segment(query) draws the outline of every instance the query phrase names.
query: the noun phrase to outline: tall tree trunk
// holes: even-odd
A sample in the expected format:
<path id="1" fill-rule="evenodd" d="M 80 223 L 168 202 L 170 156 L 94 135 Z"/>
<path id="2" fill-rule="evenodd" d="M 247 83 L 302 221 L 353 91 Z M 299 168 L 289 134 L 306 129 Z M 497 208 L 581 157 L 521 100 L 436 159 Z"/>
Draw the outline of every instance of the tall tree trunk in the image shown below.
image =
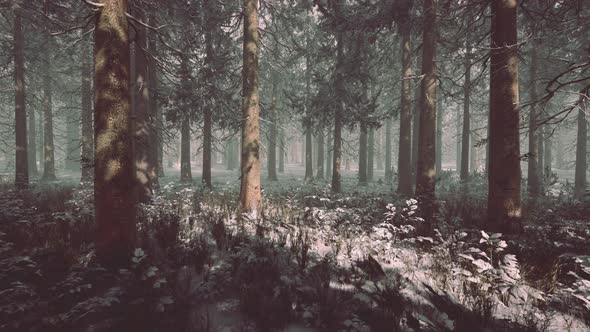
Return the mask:
<path id="1" fill-rule="evenodd" d="M 488 182 L 488 221 L 490 229 L 506 232 L 514 231 L 521 228 L 521 199 L 520 194 L 521 182 L 519 133 L 519 101 L 518 78 L 517 29 L 517 1 L 492 0 L 492 8 L 490 88 L 489 159 Z"/>
<path id="2" fill-rule="evenodd" d="M 435 183 L 436 171 L 435 167 L 436 111 L 436 70 L 434 61 L 436 56 L 436 1 L 432 0 L 425 0 L 424 5 L 425 18 L 424 23 L 422 54 L 422 72 L 423 78 L 421 84 L 420 107 L 420 129 L 418 145 L 418 152 L 416 178 L 416 196 L 420 199 L 422 204 L 421 208 L 422 216 L 426 221 L 424 232 L 431 232 L 434 221 L 435 209 Z"/>
<path id="3" fill-rule="evenodd" d="M 386 120 L 385 139 L 385 180 L 387 184 L 391 184 L 393 176 L 392 159 L 392 118 L 388 117 Z"/>
<path id="4" fill-rule="evenodd" d="M 240 204 L 242 212 L 249 213 L 251 217 L 258 218 L 261 207 L 262 199 L 260 184 L 259 133 L 259 106 L 258 83 L 258 45 L 259 41 L 258 24 L 257 0 L 244 0 L 244 19 L 243 60 L 243 74 L 242 93 L 243 97 L 242 110 L 242 129 L 241 174 Z"/>
<path id="5" fill-rule="evenodd" d="M 94 53 L 95 59 L 94 71 L 95 81 L 95 110 L 94 114 L 95 124 L 95 187 L 94 194 L 96 226 L 96 249 L 99 260 L 108 265 L 115 266 L 128 265 L 130 254 L 135 245 L 136 233 L 136 208 L 137 196 L 134 192 L 135 184 L 132 144 L 133 135 L 131 131 L 130 114 L 130 74 L 129 65 L 130 55 L 127 16 L 127 0 L 104 0 L 96 16 L 95 45 Z"/>
<path id="6" fill-rule="evenodd" d="M 358 158 L 359 164 L 358 163 L 359 172 L 358 170 L 359 185 L 367 185 L 368 178 L 367 173 L 367 155 L 368 145 L 367 130 L 367 126 L 365 122 L 361 120 L 360 127 L 359 150 L 359 160 Z"/>
<path id="7" fill-rule="evenodd" d="M 37 161 L 36 156 L 37 151 L 36 138 L 37 140 L 36 130 L 35 111 L 31 109 L 28 113 L 29 113 L 28 122 L 28 165 L 29 163 L 28 169 L 29 175 L 33 177 L 38 175 Z"/>
<path id="8" fill-rule="evenodd" d="M 585 194 L 587 183 L 587 178 L 586 174 L 587 170 L 587 142 L 588 138 L 587 129 L 587 123 L 586 112 L 588 104 L 588 100 L 582 99 L 582 106 L 578 109 L 577 124 L 577 136 L 576 151 L 575 174 L 574 196 L 579 198 Z M 580 98 L 586 98 L 583 96 Z"/>
<path id="9" fill-rule="evenodd" d="M 541 185 L 539 175 L 540 174 L 539 167 L 539 154 L 540 150 L 538 145 L 539 141 L 538 129 L 537 94 L 536 90 L 538 57 L 535 42 L 530 51 L 531 53 L 530 80 L 530 100 L 529 125 L 528 134 L 529 138 L 528 147 L 528 159 L 527 186 L 529 197 L 535 198 L 539 196 L 541 189 L 540 190 Z"/>
<path id="10" fill-rule="evenodd" d="M 464 68 L 465 74 L 463 90 L 464 97 L 463 100 L 463 122 L 461 135 L 460 162 L 460 179 L 463 181 L 467 180 L 469 176 L 469 165 L 470 143 L 471 127 L 470 129 L 471 122 L 470 115 L 471 79 L 471 53 L 467 51 L 464 61 Z M 466 46 L 469 50 L 471 46 L 468 41 Z M 473 144 L 472 140 L 471 144 Z"/>
<path id="11" fill-rule="evenodd" d="M 92 59 L 90 51 L 90 43 L 87 41 L 83 41 L 82 48 L 82 68 L 81 72 L 82 78 L 82 98 L 81 102 L 82 110 L 82 133 L 81 156 L 81 181 L 84 182 L 92 180 L 94 169 L 94 158 L 92 108 L 92 85 L 91 81 L 93 76 L 92 69 Z"/>
<path id="12" fill-rule="evenodd" d="M 318 131 L 317 138 L 317 156 L 316 160 L 317 164 L 317 171 L 316 178 L 319 179 L 324 179 L 324 153 L 325 155 L 324 146 L 324 132 L 323 127 L 320 127 Z"/>
<path id="13" fill-rule="evenodd" d="M 368 143 L 367 164 L 367 179 L 368 183 L 373 181 L 374 173 L 374 165 L 375 143 L 375 132 L 374 128 L 370 128 L 369 130 L 368 139 Z"/>
<path id="14" fill-rule="evenodd" d="M 15 188 L 18 190 L 26 189 L 29 185 L 27 133 L 26 122 L 25 84 L 24 59 L 24 40 L 21 23 L 21 9 L 15 6 L 14 13 L 15 14 L 13 32 L 14 54 L 14 69 L 15 91 L 15 144 L 16 148 L 15 159 Z"/>
<path id="15" fill-rule="evenodd" d="M 133 90 L 134 99 L 135 103 L 132 112 L 134 116 L 133 126 L 134 142 L 134 157 L 135 171 L 138 199 L 142 202 L 146 202 L 153 195 L 152 186 L 152 180 L 157 176 L 156 169 L 156 160 L 150 157 L 151 144 L 155 141 L 152 136 L 154 134 L 150 122 L 150 111 L 148 108 L 150 104 L 149 95 L 148 78 L 149 72 L 148 67 L 149 63 L 148 54 L 144 53 L 147 48 L 147 30 L 143 27 L 137 27 L 136 29 L 133 55 L 135 64 L 135 72 Z M 139 19 L 143 19 L 139 12 L 135 14 Z"/>
<path id="16" fill-rule="evenodd" d="M 44 167 L 42 179 L 44 181 L 52 181 L 56 180 L 55 167 L 55 151 L 53 129 L 52 98 L 51 57 L 52 49 L 50 37 L 48 36 L 46 41 L 45 60 L 44 67 L 43 86 L 44 94 L 43 99 L 44 121 Z"/>
<path id="17" fill-rule="evenodd" d="M 442 142 L 443 130 L 442 125 L 443 127 L 443 120 L 442 98 L 440 95 L 437 99 L 437 103 L 436 126 L 436 144 L 435 148 L 436 152 L 435 151 L 436 165 L 436 174 L 440 176 L 442 172 Z"/>
<path id="18" fill-rule="evenodd" d="M 398 193 L 408 196 L 412 195 L 412 188 L 411 143 L 412 120 L 411 107 L 411 84 L 410 77 L 412 76 L 411 63 L 411 55 L 410 22 L 400 23 L 402 58 L 402 71 L 400 117 L 400 131 L 398 161 Z"/>

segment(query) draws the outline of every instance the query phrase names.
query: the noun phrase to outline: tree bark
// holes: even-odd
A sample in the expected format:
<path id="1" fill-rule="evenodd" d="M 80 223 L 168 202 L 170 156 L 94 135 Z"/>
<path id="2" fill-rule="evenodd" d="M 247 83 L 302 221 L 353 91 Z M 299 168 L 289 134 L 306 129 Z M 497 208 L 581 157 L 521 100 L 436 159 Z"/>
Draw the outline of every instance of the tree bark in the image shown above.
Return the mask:
<path id="1" fill-rule="evenodd" d="M 136 202 L 134 169 L 132 149 L 133 134 L 131 130 L 130 115 L 130 85 L 128 24 L 126 16 L 127 10 L 127 0 L 102 0 L 103 5 L 96 15 L 95 46 L 94 52 L 95 60 L 94 70 L 95 82 L 94 98 L 95 110 L 94 114 L 95 126 L 95 187 L 96 249 L 99 260 L 109 266 L 127 266 L 131 252 L 135 246 L 136 230 Z"/>
<path id="2" fill-rule="evenodd" d="M 436 46 L 436 2 L 433 0 L 425 0 L 424 5 L 425 18 L 424 23 L 422 54 L 422 77 L 420 100 L 420 128 L 418 146 L 418 152 L 416 176 L 416 196 L 420 199 L 422 216 L 425 220 L 425 232 L 431 232 L 434 221 L 435 209 L 435 183 L 436 171 L 435 167 L 436 105 L 436 70 L 435 66 Z"/>
<path id="3" fill-rule="evenodd" d="M 241 178 L 240 201 L 241 211 L 250 215 L 250 217 L 258 218 L 260 212 L 262 200 L 260 181 L 260 174 L 259 143 L 260 139 L 259 128 L 259 105 L 258 82 L 258 45 L 259 41 L 258 26 L 258 15 L 257 0 L 244 0 L 244 17 L 243 62 L 243 74 L 242 93 L 243 97 L 242 110 L 242 133 L 241 164 Z"/>
<path id="4" fill-rule="evenodd" d="M 94 164 L 93 130 L 92 111 L 92 85 L 91 81 L 93 76 L 92 69 L 92 62 L 89 43 L 88 41 L 82 41 L 82 68 L 81 72 L 82 78 L 82 98 L 81 102 L 82 110 L 82 133 L 81 156 L 81 182 L 91 181 L 93 176 Z"/>
<path id="5" fill-rule="evenodd" d="M 21 22 L 21 10 L 17 6 L 14 10 L 13 44 L 14 50 L 14 69 L 15 91 L 15 134 L 15 189 L 20 190 L 27 189 L 29 185 L 27 133 L 26 122 L 25 84 L 24 59 L 24 40 Z"/>
<path id="6" fill-rule="evenodd" d="M 52 95 L 51 59 L 50 57 L 52 48 L 50 37 L 47 36 L 46 44 L 44 69 L 43 84 L 44 95 L 43 98 L 44 124 L 44 166 L 42 180 L 45 181 L 56 181 L 55 164 L 55 151 L 53 129 Z"/>
<path id="7" fill-rule="evenodd" d="M 490 229 L 505 232 L 520 230 L 522 213 L 520 192 L 521 186 L 519 129 L 519 100 L 518 77 L 517 32 L 517 1 L 493 0 L 492 5 L 492 12 L 490 82 L 489 162 L 488 183 L 488 224 Z"/>
<path id="8" fill-rule="evenodd" d="M 400 25 L 402 57 L 402 74 L 400 116 L 400 132 L 398 158 L 398 193 L 407 196 L 412 195 L 411 156 L 411 130 L 412 123 L 411 104 L 411 83 L 410 78 L 412 74 L 411 65 L 411 52 L 410 25 L 409 21 Z"/>

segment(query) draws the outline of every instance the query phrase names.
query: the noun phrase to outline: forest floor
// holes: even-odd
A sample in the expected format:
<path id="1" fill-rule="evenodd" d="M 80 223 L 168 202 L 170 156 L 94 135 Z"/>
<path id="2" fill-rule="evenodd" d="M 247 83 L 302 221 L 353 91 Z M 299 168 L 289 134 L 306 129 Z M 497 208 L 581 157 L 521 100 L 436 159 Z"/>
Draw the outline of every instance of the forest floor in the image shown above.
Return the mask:
<path id="1" fill-rule="evenodd" d="M 484 233 L 486 184 L 482 176 L 473 176 L 468 186 L 460 185 L 454 173 L 445 171 L 437 185 L 440 212 L 436 220 L 437 234 L 427 238 L 416 233 L 422 222 L 419 201 L 400 198 L 381 180 L 382 172 L 375 173 L 375 182 L 359 188 L 354 172 L 344 172 L 342 195 L 331 194 L 327 181 L 304 182 L 301 167 L 287 167 L 279 182 L 263 182 L 264 208 L 262 219 L 254 220 L 236 214 L 239 185 L 237 172 L 214 169 L 214 191 L 204 191 L 200 185 L 179 185 L 176 170 L 168 169 L 153 204 L 142 206 L 137 249 L 127 268 L 111 272 L 95 263 L 92 241 L 94 234 L 91 186 L 77 184 L 78 174 L 62 174 L 59 183 L 34 184 L 29 192 L 15 192 L 9 184 L 0 185 L 0 331 L 590 331 L 590 199 L 573 200 L 570 186 L 559 182 L 548 188 L 546 198 L 527 203 L 524 233 L 511 235 Z M 196 184 L 201 174 L 193 173 Z"/>

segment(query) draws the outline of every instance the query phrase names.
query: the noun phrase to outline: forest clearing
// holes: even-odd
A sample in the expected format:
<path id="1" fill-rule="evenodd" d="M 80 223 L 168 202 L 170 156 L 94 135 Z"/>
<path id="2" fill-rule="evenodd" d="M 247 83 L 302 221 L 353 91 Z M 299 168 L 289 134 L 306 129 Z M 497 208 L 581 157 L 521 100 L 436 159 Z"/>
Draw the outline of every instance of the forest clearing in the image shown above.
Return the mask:
<path id="1" fill-rule="evenodd" d="M 590 75 L 590 2 L 583 0 L 116 0 L 0 0 L 0 317 L 0 331 L 220 331 L 467 331 L 590 331 L 590 193 L 588 186 Z"/>

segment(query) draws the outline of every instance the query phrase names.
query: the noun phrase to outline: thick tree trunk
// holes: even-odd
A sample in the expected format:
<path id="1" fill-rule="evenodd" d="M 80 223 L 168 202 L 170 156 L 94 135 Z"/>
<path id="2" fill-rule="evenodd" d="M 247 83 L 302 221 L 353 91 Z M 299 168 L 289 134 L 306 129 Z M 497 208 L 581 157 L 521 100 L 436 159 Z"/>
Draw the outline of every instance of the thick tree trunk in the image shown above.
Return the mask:
<path id="1" fill-rule="evenodd" d="M 29 187 L 28 157 L 28 147 L 27 140 L 25 90 L 24 53 L 24 40 L 21 23 L 21 13 L 20 8 L 16 7 L 14 11 L 15 16 L 14 19 L 13 36 L 14 50 L 14 69 L 15 91 L 15 145 L 16 149 L 15 158 L 15 187 L 18 191 Z"/>
<path id="2" fill-rule="evenodd" d="M 51 61 L 50 56 L 52 48 L 50 44 L 51 40 L 47 39 L 44 68 L 45 72 L 43 78 L 43 87 L 44 93 L 43 100 L 44 122 L 44 166 L 42 180 L 45 181 L 52 181 L 56 180 L 55 165 L 55 151 L 53 129 L 52 95 Z"/>
<path id="3" fill-rule="evenodd" d="M 127 0 L 102 0 L 103 7 L 96 14 L 95 47 L 94 53 L 95 59 L 94 73 L 95 79 L 95 110 L 94 114 L 95 126 L 95 191 L 96 247 L 98 259 L 109 266 L 127 266 L 131 252 L 135 246 L 136 232 L 136 202 L 134 169 L 132 149 L 133 135 L 131 131 L 130 114 L 130 79 L 129 62 L 130 58 L 129 47 L 127 14 Z"/>
<path id="4" fill-rule="evenodd" d="M 368 144 L 367 131 L 367 127 L 365 122 L 361 121 L 360 128 L 359 149 L 358 170 L 359 168 L 358 175 L 359 181 L 359 185 L 367 185 L 368 180 L 367 171 L 367 156 Z"/>
<path id="5" fill-rule="evenodd" d="M 463 122 L 461 135 L 460 162 L 460 179 L 463 181 L 467 180 L 469 176 L 469 165 L 470 143 L 471 127 L 470 129 L 471 122 L 470 118 L 471 76 L 471 54 L 467 51 L 464 62 L 464 68 L 465 74 L 463 90 Z M 467 45 L 468 49 L 471 45 Z M 473 144 L 472 140 L 471 144 Z"/>
<path id="6" fill-rule="evenodd" d="M 508 232 L 521 229 L 521 198 L 520 194 L 521 182 L 519 132 L 519 100 L 518 77 L 517 30 L 517 1 L 492 0 L 492 17 L 490 81 L 489 165 L 488 180 L 488 221 L 490 229 Z"/>
<path id="7" fill-rule="evenodd" d="M 418 145 L 418 152 L 416 178 L 416 196 L 420 199 L 422 216 L 425 220 L 425 232 L 430 232 L 435 221 L 434 216 L 436 212 L 435 205 L 435 183 L 436 171 L 435 167 L 436 113 L 436 70 L 434 61 L 436 54 L 436 1 L 432 0 L 425 0 L 424 5 L 425 18 L 424 23 L 422 54 L 422 76 L 420 102 L 420 129 Z"/>
<path id="8" fill-rule="evenodd" d="M 402 57 L 402 74 L 400 116 L 400 132 L 398 158 L 398 185 L 397 192 L 403 195 L 408 196 L 412 195 L 411 154 L 412 117 L 411 110 L 411 82 L 410 78 L 412 74 L 411 65 L 411 54 L 410 23 L 406 22 L 400 25 Z"/>
<path id="9" fill-rule="evenodd" d="M 324 134 L 323 127 L 320 127 L 318 131 L 317 138 L 317 156 L 316 160 L 317 164 L 317 171 L 316 178 L 319 179 L 324 179 L 324 153 L 325 155 L 324 146 Z"/>
<path id="10" fill-rule="evenodd" d="M 94 170 L 94 159 L 92 107 L 92 85 L 91 81 L 93 76 L 92 69 L 92 58 L 91 56 L 89 42 L 83 40 L 82 51 L 82 68 L 81 72 L 82 78 L 82 97 L 81 103 L 82 109 L 82 124 L 81 165 L 81 182 L 92 181 Z"/>
<path id="11" fill-rule="evenodd" d="M 150 122 L 150 111 L 148 108 L 150 104 L 149 96 L 148 77 L 148 65 L 149 63 L 148 54 L 144 53 L 147 48 L 147 42 L 146 29 L 139 26 L 136 30 L 133 55 L 135 64 L 135 72 L 133 89 L 134 101 L 135 101 L 133 111 L 134 157 L 135 171 L 138 199 L 142 202 L 147 202 L 153 193 L 152 186 L 152 180 L 157 176 L 156 171 L 156 160 L 150 157 L 151 144 L 155 141 L 152 136 L 154 134 Z M 135 13 L 139 19 L 143 19 L 139 13 Z"/>
<path id="12" fill-rule="evenodd" d="M 391 184 L 393 176 L 392 159 L 392 118 L 388 117 L 386 121 L 385 136 L 385 183 Z"/>
<path id="13" fill-rule="evenodd" d="M 373 181 L 374 173 L 374 165 L 375 143 L 375 132 L 374 128 L 370 128 L 369 130 L 368 137 L 368 142 L 367 163 L 367 179 L 368 183 Z"/>
<path id="14" fill-rule="evenodd" d="M 30 176 L 34 177 L 38 175 L 37 160 L 36 156 L 37 152 L 36 138 L 36 131 L 35 110 L 29 110 L 28 115 L 28 150 L 27 148 L 28 154 L 28 171 Z"/>
<path id="15" fill-rule="evenodd" d="M 241 211 L 247 213 L 254 218 L 258 218 L 260 212 L 262 200 L 260 181 L 260 175 L 259 142 L 260 138 L 259 129 L 259 106 L 258 83 L 258 45 L 259 41 L 258 24 L 257 0 L 244 0 L 244 23 L 243 56 L 242 93 L 243 97 L 242 110 L 242 133 L 241 164 L 241 178 L 240 201 Z"/>
<path id="16" fill-rule="evenodd" d="M 528 136 L 529 136 L 528 149 L 527 189 L 528 191 L 529 197 L 535 198 L 540 195 L 541 188 L 541 184 L 539 176 L 540 172 L 539 163 L 540 157 L 539 138 L 538 129 L 537 94 L 536 90 L 538 58 L 537 54 L 536 45 L 532 45 L 531 50 L 530 83 L 530 102 L 529 123 Z"/>

